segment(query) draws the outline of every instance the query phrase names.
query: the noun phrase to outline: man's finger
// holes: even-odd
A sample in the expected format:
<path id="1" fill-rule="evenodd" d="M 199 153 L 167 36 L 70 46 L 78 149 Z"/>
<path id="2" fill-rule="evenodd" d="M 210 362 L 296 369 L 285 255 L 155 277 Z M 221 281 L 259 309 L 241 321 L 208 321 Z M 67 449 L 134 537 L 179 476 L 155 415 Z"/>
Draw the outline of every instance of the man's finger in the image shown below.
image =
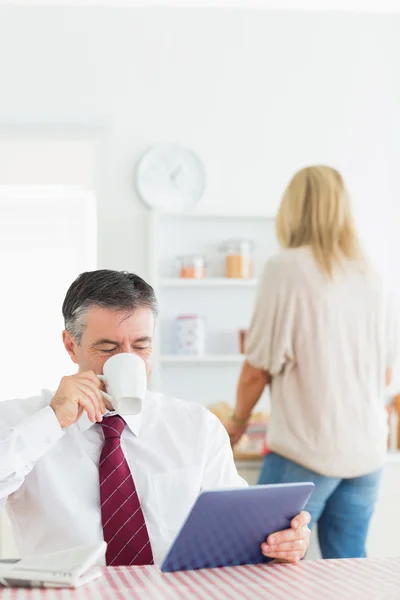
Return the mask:
<path id="1" fill-rule="evenodd" d="M 267 538 L 266 543 L 271 546 L 275 546 L 286 542 L 290 542 L 298 540 L 305 538 L 308 539 L 309 534 L 309 530 L 307 526 L 304 526 L 298 529 L 290 529 L 279 532 L 272 534 Z"/>
<path id="2" fill-rule="evenodd" d="M 95 421 L 102 421 L 102 409 L 101 404 L 96 392 L 93 388 L 82 381 L 77 387 L 88 399 L 91 403 L 93 407 L 95 415 Z"/>
<path id="3" fill-rule="evenodd" d="M 299 540 L 288 542 L 273 546 L 269 546 L 268 544 L 263 544 L 261 546 L 263 554 L 268 555 L 275 552 L 305 552 L 307 545 L 305 539 L 299 539 Z"/>
<path id="4" fill-rule="evenodd" d="M 88 379 L 85 380 L 80 382 L 80 386 L 82 384 L 89 387 L 95 395 L 97 399 L 97 403 L 99 404 L 100 409 L 103 415 L 107 410 L 105 404 L 105 399 L 103 394 L 101 390 L 95 385 L 94 385 L 92 381 Z"/>
<path id="5" fill-rule="evenodd" d="M 293 519 L 291 523 L 291 527 L 295 529 L 308 525 L 311 521 L 311 516 L 307 511 L 303 511 Z"/>
<path id="6" fill-rule="evenodd" d="M 303 558 L 304 554 L 301 552 L 277 552 L 266 555 L 269 558 L 271 558 L 293 563 L 298 562 Z"/>
<path id="7" fill-rule="evenodd" d="M 90 421 L 93 423 L 97 422 L 96 421 L 96 413 L 94 405 L 90 398 L 89 399 L 83 391 L 82 394 L 80 398 L 79 399 L 79 403 L 80 405 L 86 412 Z"/>
<path id="8" fill-rule="evenodd" d="M 86 379 L 90 380 L 93 384 L 95 384 L 97 388 L 101 387 L 102 383 L 98 376 L 97 375 L 93 370 L 88 370 L 80 373 L 79 374 L 80 378 Z"/>
<path id="9" fill-rule="evenodd" d="M 90 385 L 97 397 L 100 409 L 102 415 L 106 413 L 107 409 L 105 403 L 105 398 L 101 390 L 95 386 L 91 384 Z"/>

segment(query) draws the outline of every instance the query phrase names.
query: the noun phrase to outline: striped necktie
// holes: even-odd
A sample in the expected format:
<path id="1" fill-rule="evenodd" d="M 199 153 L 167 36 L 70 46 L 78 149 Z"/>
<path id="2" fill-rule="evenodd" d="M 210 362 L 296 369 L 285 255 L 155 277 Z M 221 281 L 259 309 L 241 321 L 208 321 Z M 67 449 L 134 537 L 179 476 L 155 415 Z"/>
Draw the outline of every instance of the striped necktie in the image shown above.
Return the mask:
<path id="1" fill-rule="evenodd" d="M 146 524 L 131 472 L 121 446 L 121 436 L 126 424 L 123 418 L 117 414 L 109 417 L 104 417 L 101 423 L 105 439 L 100 458 L 99 473 L 101 512 L 104 538 L 107 543 L 106 561 L 107 565 L 146 565 L 153 564 L 153 556 Z"/>

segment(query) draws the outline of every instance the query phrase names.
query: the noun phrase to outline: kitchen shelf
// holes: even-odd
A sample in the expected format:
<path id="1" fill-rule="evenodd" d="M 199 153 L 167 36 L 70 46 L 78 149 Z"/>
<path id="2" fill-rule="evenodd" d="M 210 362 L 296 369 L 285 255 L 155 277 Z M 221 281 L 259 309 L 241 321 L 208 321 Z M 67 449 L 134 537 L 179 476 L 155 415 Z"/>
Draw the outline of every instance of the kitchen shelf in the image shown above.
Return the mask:
<path id="1" fill-rule="evenodd" d="M 160 305 L 160 316 L 157 323 L 152 370 L 152 387 L 174 397 L 186 399 L 205 405 L 224 399 L 232 403 L 236 393 L 237 377 L 246 357 L 240 353 L 240 329 L 246 330 L 250 323 L 258 286 L 266 260 L 277 252 L 279 245 L 276 238 L 274 217 L 265 214 L 251 213 L 234 214 L 230 211 L 225 213 L 203 211 L 198 208 L 184 212 L 151 210 L 148 233 L 149 249 L 148 259 L 150 282 L 155 289 Z M 202 356 L 190 356 L 171 354 L 177 350 L 177 318 L 181 315 L 198 315 L 204 318 L 206 354 Z M 221 249 L 222 243 L 234 240 L 249 240 L 253 242 L 251 278 L 226 278 L 226 255 Z M 181 278 L 178 263 L 179 258 L 194 255 L 204 256 L 206 267 L 206 277 L 201 279 Z"/>
<path id="2" fill-rule="evenodd" d="M 239 221 L 241 222 L 245 220 L 264 221 L 275 223 L 276 215 L 261 213 L 232 213 L 204 212 L 193 210 L 182 211 L 164 210 L 155 210 L 153 213 L 155 218 L 160 219 L 189 219 L 201 220 L 201 219 L 213 221 L 223 221 L 227 222 L 234 221 Z"/>
<path id="3" fill-rule="evenodd" d="M 162 355 L 160 358 L 161 363 L 184 364 L 196 364 L 200 363 L 207 364 L 213 363 L 224 364 L 240 364 L 244 362 L 245 358 L 244 354 L 211 354 L 207 355 L 207 354 L 199 356 L 195 355 L 177 355 L 172 354 L 168 355 Z"/>
<path id="4" fill-rule="evenodd" d="M 255 288 L 257 284 L 257 279 L 245 279 L 223 278 L 209 278 L 199 279 L 181 278 L 175 277 L 177 278 L 164 278 L 160 280 L 160 285 L 163 287 L 178 288 L 206 288 L 229 287 Z"/>

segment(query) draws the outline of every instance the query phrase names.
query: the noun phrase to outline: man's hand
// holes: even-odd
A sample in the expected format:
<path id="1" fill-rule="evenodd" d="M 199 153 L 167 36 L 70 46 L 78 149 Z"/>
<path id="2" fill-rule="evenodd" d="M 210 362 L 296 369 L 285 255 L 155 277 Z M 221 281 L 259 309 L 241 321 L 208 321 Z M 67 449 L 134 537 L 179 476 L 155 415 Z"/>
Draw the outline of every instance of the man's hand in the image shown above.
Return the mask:
<path id="1" fill-rule="evenodd" d="M 91 422 L 102 421 L 102 415 L 107 412 L 104 402 L 104 398 L 100 390 L 102 383 L 93 371 L 87 371 L 71 376 L 63 377 L 50 405 L 54 411 L 62 429 L 68 427 L 78 421 L 84 410 L 87 412 L 88 417 Z"/>
<path id="2" fill-rule="evenodd" d="M 307 527 L 311 520 L 310 514 L 304 511 L 292 520 L 290 529 L 272 534 L 267 539 L 261 546 L 262 553 L 267 557 L 276 559 L 285 562 L 295 563 L 301 560 L 304 556 L 309 546 L 310 538 L 310 529 Z"/>

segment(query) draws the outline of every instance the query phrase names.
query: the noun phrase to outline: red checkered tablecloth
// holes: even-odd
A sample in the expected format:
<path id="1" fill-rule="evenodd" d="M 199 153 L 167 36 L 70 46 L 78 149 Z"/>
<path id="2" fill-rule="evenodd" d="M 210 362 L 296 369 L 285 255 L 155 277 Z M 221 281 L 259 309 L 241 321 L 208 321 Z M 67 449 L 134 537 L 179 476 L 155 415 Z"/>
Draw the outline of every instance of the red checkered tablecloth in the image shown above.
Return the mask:
<path id="1" fill-rule="evenodd" d="M 348 560 L 305 561 L 297 565 L 258 565 L 165 574 L 161 573 L 157 567 L 127 567 L 105 568 L 103 577 L 77 590 L 51 590 L 3 589 L 0 593 L 0 600 L 165 600 L 259 600 L 400 600 L 400 559 L 352 559 Z"/>

